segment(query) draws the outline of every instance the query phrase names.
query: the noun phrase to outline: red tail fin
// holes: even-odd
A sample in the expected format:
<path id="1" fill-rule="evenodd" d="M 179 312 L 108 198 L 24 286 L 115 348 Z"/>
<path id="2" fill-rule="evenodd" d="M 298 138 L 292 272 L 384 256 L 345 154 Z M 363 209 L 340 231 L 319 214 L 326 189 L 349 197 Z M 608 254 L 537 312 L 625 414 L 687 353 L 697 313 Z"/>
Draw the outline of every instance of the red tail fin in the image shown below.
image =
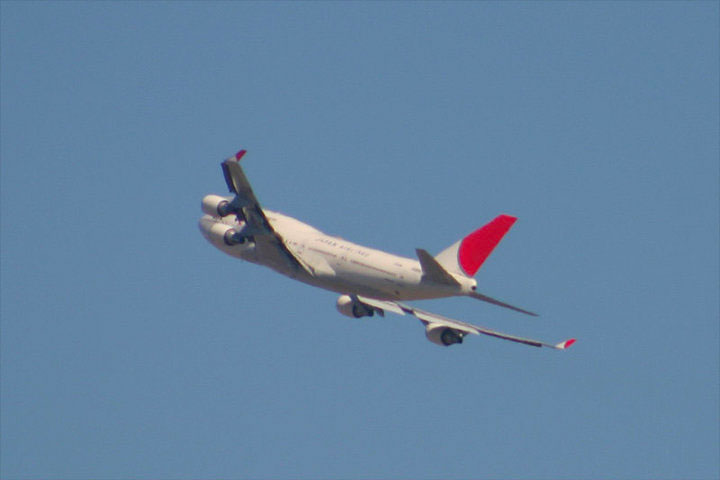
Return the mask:
<path id="1" fill-rule="evenodd" d="M 469 276 L 474 276 L 484 262 L 518 218 L 507 215 L 500 215 L 484 226 L 476 230 L 461 241 L 458 252 L 458 262 L 465 273 Z"/>

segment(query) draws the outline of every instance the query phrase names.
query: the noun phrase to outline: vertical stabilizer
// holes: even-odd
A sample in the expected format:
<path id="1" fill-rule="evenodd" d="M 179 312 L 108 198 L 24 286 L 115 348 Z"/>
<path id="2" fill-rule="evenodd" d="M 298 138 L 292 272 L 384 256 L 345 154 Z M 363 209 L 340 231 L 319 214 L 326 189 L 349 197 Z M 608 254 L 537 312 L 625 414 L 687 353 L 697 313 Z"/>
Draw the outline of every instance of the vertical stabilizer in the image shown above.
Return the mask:
<path id="1" fill-rule="evenodd" d="M 449 271 L 460 273 L 470 277 L 474 276 L 485 261 L 518 218 L 507 215 L 500 215 L 489 223 L 473 232 L 440 253 L 435 258 L 439 264 Z"/>

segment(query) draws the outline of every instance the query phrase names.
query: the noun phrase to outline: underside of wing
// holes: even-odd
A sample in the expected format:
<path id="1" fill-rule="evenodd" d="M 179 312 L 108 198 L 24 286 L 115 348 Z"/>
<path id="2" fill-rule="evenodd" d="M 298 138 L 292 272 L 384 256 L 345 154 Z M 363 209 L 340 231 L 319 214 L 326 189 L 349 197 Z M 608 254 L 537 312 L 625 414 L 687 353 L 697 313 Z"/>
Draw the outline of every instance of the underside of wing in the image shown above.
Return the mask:
<path id="1" fill-rule="evenodd" d="M 255 243 L 259 254 L 271 264 L 282 270 L 302 270 L 313 276 L 313 270 L 298 256 L 289 249 L 281 235 L 275 231 L 264 213 L 240 164 L 241 159 L 247 151 L 241 150 L 236 155 L 225 160 L 221 164 L 226 183 L 230 192 L 235 194 L 234 199 L 225 207 L 226 213 L 237 215 L 238 221 L 243 222 L 245 226 L 242 231 L 237 233 L 239 243 L 250 236 Z"/>
<path id="2" fill-rule="evenodd" d="M 388 311 L 402 315 L 408 314 L 417 318 L 425 325 L 427 338 L 432 342 L 440 345 L 447 346 L 457 343 L 462 343 L 464 337 L 469 334 L 490 336 L 535 347 L 547 347 L 560 350 L 566 349 L 574 343 L 576 339 L 571 339 L 555 344 L 548 343 L 537 340 L 506 334 L 422 310 L 397 302 L 379 300 L 358 296 L 356 300 L 380 313 Z"/>

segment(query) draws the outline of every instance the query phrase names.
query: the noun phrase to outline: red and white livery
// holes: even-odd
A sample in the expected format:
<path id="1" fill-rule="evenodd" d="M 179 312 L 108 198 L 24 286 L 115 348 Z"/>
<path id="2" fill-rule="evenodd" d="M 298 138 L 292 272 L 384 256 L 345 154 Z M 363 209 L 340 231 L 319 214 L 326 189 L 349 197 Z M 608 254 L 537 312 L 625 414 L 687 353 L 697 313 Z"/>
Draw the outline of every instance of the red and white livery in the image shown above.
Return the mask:
<path id="1" fill-rule="evenodd" d="M 417 259 L 402 257 L 356 244 L 324 233 L 292 217 L 261 208 L 239 163 L 246 152 L 242 150 L 220 164 L 231 196 L 207 195 L 202 201 L 203 216 L 199 222 L 200 231 L 210 243 L 230 256 L 265 266 L 296 280 L 341 294 L 337 301 L 337 309 L 344 315 L 355 318 L 388 312 L 417 317 L 425 326 L 427 339 L 436 344 L 446 346 L 462 342 L 465 336 L 482 334 L 533 346 L 566 349 L 574 343 L 575 339 L 553 344 L 506 334 L 432 313 L 407 305 L 403 301 L 462 296 L 470 297 L 530 315 L 536 314 L 477 292 L 477 282 L 473 277 L 517 219 L 508 215 L 501 215 L 434 256 L 422 249 L 416 249 Z"/>

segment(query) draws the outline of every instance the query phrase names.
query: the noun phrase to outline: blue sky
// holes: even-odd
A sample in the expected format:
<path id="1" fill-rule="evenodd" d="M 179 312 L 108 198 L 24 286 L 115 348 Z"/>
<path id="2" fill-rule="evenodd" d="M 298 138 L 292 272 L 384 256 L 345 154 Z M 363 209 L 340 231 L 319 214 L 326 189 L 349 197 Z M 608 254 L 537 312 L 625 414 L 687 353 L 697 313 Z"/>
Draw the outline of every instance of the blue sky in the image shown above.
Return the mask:
<path id="1" fill-rule="evenodd" d="M 719 225 L 718 2 L 306 3 L 61 3 L 1 2 L 1 17 L 1 410 L 0 476 L 7 479 L 361 478 L 706 479 L 718 477 Z M 204 241 L 196 227 L 202 195 L 225 191 L 219 161 L 246 147 L 245 169 L 262 204 L 359 243 L 411 257 L 416 246 L 436 253 L 501 212 L 520 219 L 477 275 L 480 291 L 542 313 L 534 319 L 465 298 L 418 303 L 421 307 L 498 330 L 554 341 L 575 336 L 579 342 L 566 352 L 535 349 L 483 337 L 446 350 L 426 342 L 421 324 L 404 316 L 355 320 L 336 313 L 335 296 L 223 255 Z"/>

